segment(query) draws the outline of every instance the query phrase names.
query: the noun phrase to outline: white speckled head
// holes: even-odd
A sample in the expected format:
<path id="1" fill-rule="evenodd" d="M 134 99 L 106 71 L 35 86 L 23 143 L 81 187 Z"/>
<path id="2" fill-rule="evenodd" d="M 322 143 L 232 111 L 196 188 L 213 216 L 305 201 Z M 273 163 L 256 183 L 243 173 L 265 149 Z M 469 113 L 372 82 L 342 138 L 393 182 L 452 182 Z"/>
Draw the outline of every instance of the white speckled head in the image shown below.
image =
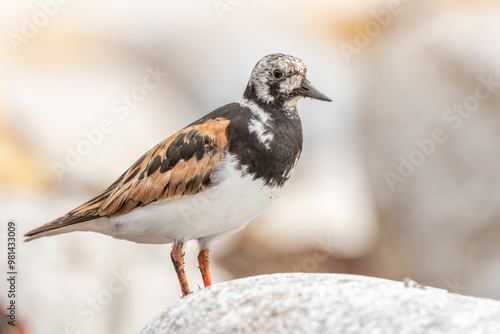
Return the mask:
<path id="1" fill-rule="evenodd" d="M 299 99 L 303 97 L 308 97 L 328 101 L 332 101 L 312 86 L 306 78 L 306 66 L 301 59 L 293 56 L 278 53 L 265 56 L 258 62 L 252 71 L 250 79 L 246 90 L 244 94 L 244 98 L 269 105 L 275 105 L 276 107 L 288 109 L 295 108 Z"/>

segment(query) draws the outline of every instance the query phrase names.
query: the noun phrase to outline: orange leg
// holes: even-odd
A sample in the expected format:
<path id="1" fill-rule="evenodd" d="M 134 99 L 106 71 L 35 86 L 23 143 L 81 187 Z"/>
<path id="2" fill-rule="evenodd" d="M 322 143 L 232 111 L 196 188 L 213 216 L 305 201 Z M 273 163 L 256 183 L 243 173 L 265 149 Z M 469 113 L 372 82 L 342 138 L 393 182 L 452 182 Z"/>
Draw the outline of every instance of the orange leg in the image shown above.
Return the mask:
<path id="1" fill-rule="evenodd" d="M 212 285 L 209 268 L 209 251 L 210 250 L 206 249 L 205 250 L 201 250 L 198 255 L 198 258 L 199 266 L 202 276 L 205 288 L 206 287 Z"/>
<path id="2" fill-rule="evenodd" d="M 183 297 L 192 292 L 189 289 L 188 283 L 185 275 L 184 264 L 183 243 L 179 243 L 175 242 L 171 252 L 171 259 L 173 263 L 179 282 L 182 291 Z"/>

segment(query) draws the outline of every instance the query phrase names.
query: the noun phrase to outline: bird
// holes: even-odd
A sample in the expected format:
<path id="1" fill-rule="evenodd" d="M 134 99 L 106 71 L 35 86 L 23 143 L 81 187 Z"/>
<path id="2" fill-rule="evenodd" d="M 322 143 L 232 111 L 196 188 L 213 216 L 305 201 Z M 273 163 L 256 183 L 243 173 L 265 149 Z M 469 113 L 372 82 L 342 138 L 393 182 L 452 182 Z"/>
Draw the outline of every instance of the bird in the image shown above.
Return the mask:
<path id="1" fill-rule="evenodd" d="M 170 256 L 175 269 L 183 297 L 191 293 L 184 269 L 184 251 L 186 243 L 191 240 L 197 240 L 199 247 L 198 260 L 204 286 L 212 285 L 209 267 L 209 253 L 214 240 L 239 231 L 271 204 L 278 196 L 291 177 L 301 154 L 303 143 L 303 130 L 297 107 L 298 102 L 302 97 L 331 102 L 332 100 L 315 88 L 306 77 L 307 68 L 303 61 L 295 56 L 275 52 L 260 59 L 251 72 L 250 78 L 240 101 L 227 104 L 218 108 L 190 124 L 150 149 L 105 190 L 95 197 L 60 217 L 25 234 L 25 241 L 76 231 L 91 231 L 138 243 L 157 244 L 172 244 Z"/>

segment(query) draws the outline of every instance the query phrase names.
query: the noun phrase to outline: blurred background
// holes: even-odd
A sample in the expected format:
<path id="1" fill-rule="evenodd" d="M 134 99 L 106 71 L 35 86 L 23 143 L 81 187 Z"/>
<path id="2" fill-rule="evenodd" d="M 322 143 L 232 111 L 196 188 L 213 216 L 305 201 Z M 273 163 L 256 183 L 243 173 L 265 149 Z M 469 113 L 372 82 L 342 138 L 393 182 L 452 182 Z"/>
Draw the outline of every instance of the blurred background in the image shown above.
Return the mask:
<path id="1" fill-rule="evenodd" d="M 22 244 L 20 235 L 67 212 L 103 190 L 148 149 L 186 125 L 223 104 L 239 100 L 255 63 L 266 54 L 277 52 L 293 54 L 308 64 L 308 77 L 315 86 L 334 100 L 330 103 L 307 100 L 298 103 L 304 127 L 304 151 L 296 172 L 280 199 L 241 232 L 215 243 L 212 255 L 213 282 L 274 272 L 312 272 L 351 273 L 401 280 L 408 276 L 420 283 L 470 295 L 500 299 L 500 172 L 500 62 L 500 3 L 493 1 L 242 1 L 135 1 L 25 0 L 21 2 L 0 1 L 0 222 L 0 248 L 5 251 L 8 219 L 17 222 L 18 318 L 28 333 L 137 333 L 148 321 L 181 296 L 169 254 L 170 245 L 140 245 L 90 233 L 75 233 Z M 187 274 L 192 290 L 202 285 L 194 244 L 188 246 L 186 257 Z M 6 293 L 1 293 L 0 305 L 8 303 Z M 0 280 L 1 291 L 8 289 L 5 280 Z M 0 256 L 3 269 L 7 256 Z"/>

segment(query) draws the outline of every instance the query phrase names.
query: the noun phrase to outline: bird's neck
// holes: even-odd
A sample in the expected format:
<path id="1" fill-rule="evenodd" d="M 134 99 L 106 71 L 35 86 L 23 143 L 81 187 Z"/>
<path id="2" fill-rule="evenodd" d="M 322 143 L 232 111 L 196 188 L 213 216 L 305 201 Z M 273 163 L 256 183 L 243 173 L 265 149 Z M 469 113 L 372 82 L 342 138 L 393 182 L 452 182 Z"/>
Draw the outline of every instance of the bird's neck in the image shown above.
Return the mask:
<path id="1" fill-rule="evenodd" d="M 284 118 L 299 118 L 297 109 L 298 97 L 287 100 L 282 99 L 277 96 L 270 99 L 265 100 L 258 95 L 254 85 L 249 83 L 246 88 L 244 92 L 242 102 L 254 106 L 253 110 L 256 106 L 264 113 L 268 114 L 270 118 L 278 120 Z"/>

